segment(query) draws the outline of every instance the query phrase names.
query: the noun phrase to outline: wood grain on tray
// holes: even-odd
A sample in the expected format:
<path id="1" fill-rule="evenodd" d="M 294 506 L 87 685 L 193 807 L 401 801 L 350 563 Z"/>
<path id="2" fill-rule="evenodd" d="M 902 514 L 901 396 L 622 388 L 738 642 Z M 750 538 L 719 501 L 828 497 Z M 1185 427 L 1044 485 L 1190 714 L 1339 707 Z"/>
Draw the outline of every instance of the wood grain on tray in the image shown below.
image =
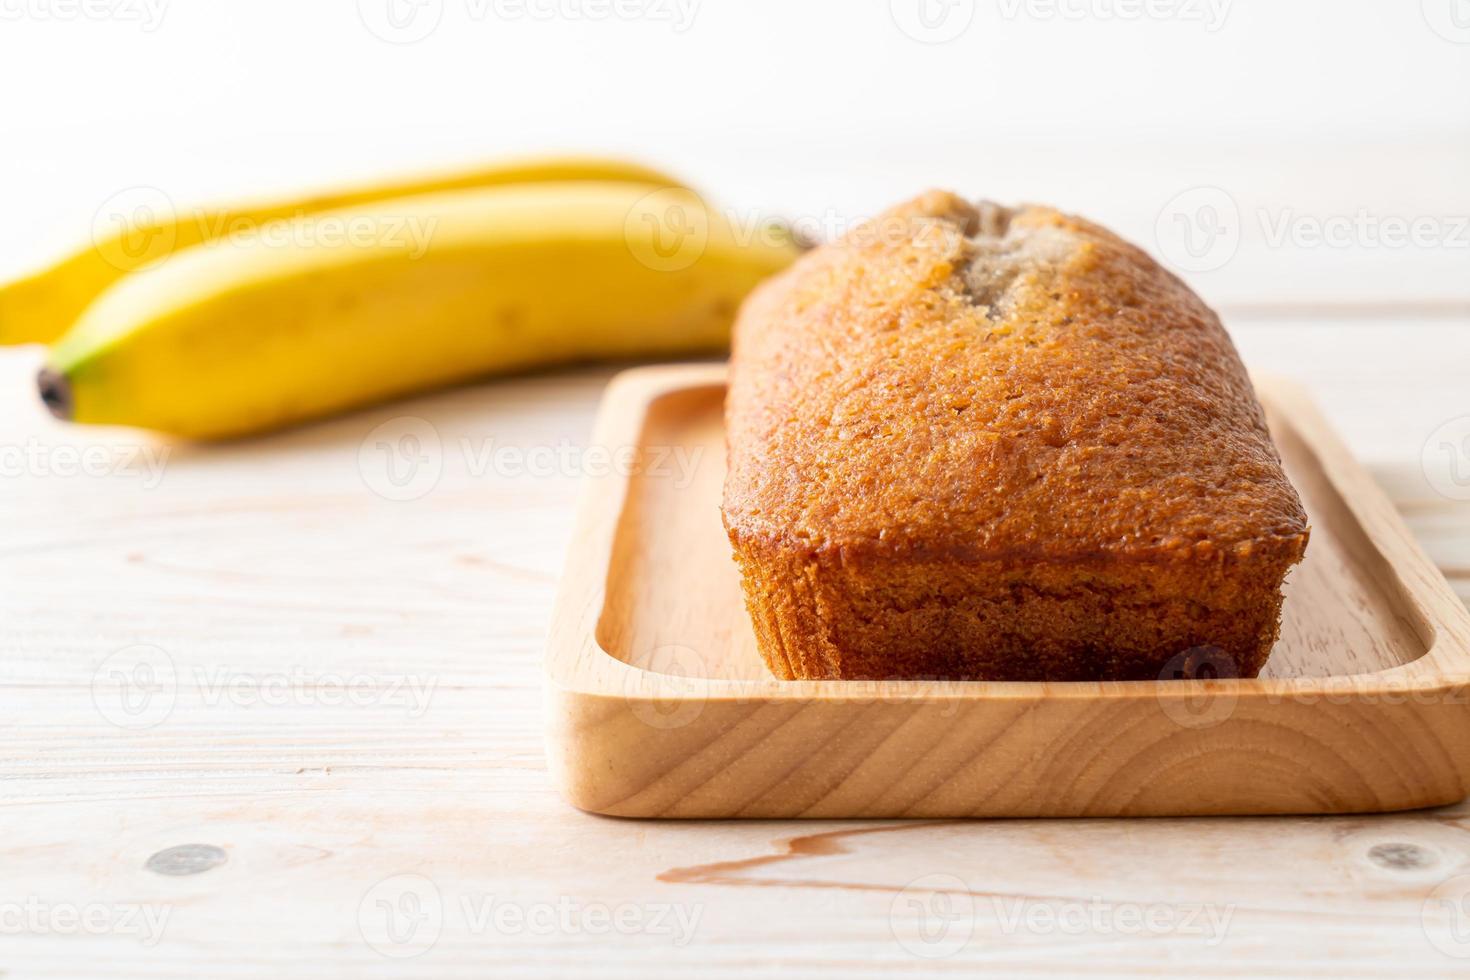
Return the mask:
<path id="1" fill-rule="evenodd" d="M 757 654 L 717 509 L 723 465 L 721 414 L 723 367 L 640 368 L 615 381 L 605 401 L 595 443 L 641 446 L 648 465 L 588 487 L 548 651 L 552 764 L 569 799 L 582 808 L 628 816 L 706 817 L 1085 816 L 1343 812 L 1403 809 L 1459 800 L 1470 783 L 1470 615 L 1410 537 L 1392 508 L 1298 390 L 1278 382 L 1257 382 L 1285 463 L 1313 521 L 1313 548 L 1289 581 L 1283 632 L 1260 679 L 1049 683 L 913 681 L 781 682 L 769 678 Z M 677 452 L 698 461 L 685 478 L 651 463 Z"/>

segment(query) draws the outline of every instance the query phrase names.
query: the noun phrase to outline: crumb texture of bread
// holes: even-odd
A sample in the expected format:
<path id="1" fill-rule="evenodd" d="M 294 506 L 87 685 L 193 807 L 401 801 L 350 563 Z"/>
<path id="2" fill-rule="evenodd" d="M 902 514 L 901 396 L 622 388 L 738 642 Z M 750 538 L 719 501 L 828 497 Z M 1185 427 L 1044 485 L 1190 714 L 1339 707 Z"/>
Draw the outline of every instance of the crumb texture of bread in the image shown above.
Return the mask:
<path id="1" fill-rule="evenodd" d="M 722 508 L 763 658 L 782 678 L 1151 679 L 1203 658 L 1221 672 L 1255 677 L 1279 632 L 1282 580 L 1307 547 L 1307 517 L 1280 463 L 1246 372 L 1219 319 L 1191 290 L 1138 249 L 1089 222 L 1038 205 L 1009 209 L 933 190 L 814 250 L 747 299 L 736 326 L 726 413 L 729 465 Z"/>

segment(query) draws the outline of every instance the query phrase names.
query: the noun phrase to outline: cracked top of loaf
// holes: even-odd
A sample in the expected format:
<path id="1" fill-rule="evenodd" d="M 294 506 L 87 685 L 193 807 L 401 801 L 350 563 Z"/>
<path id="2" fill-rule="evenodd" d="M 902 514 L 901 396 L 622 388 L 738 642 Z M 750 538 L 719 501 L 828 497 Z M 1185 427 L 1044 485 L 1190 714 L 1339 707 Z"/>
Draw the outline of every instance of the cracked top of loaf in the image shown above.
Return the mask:
<path id="1" fill-rule="evenodd" d="M 1307 530 L 1306 514 L 1284 474 L 1244 367 L 1217 317 L 1191 290 L 1138 249 L 1095 224 L 1038 205 L 1009 209 L 931 190 L 815 250 L 748 298 L 736 325 L 727 411 L 730 468 L 722 511 L 733 539 L 785 548 L 859 555 L 877 550 L 969 560 L 1246 558 L 1259 550 L 1300 552 Z"/>

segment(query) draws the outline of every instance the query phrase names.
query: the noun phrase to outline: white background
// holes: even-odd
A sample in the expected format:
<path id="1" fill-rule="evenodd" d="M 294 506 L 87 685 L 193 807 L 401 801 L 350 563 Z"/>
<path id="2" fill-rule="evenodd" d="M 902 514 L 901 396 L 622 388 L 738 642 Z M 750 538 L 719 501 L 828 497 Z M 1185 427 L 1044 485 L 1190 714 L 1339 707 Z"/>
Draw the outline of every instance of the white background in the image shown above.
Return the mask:
<path id="1" fill-rule="evenodd" d="M 1470 230 L 1456 225 L 1470 210 L 1470 0 L 859 0 L 847 3 L 740 0 L 0 0 L 0 273 L 24 270 L 87 238 L 94 213 L 118 191 L 139 185 L 161 188 L 179 204 L 266 194 L 388 172 L 443 168 L 503 154 L 565 149 L 619 151 L 675 170 L 730 207 L 768 211 L 836 230 L 863 214 L 937 184 L 974 196 L 1053 203 L 1104 222 L 1170 260 L 1185 233 L 1225 232 L 1215 250 L 1183 272 L 1205 296 L 1229 310 L 1288 304 L 1369 304 L 1458 311 L 1470 295 Z M 1383 244 L 1381 222 L 1419 222 L 1428 244 Z M 1312 230 L 1337 228 L 1337 244 L 1314 243 Z"/>

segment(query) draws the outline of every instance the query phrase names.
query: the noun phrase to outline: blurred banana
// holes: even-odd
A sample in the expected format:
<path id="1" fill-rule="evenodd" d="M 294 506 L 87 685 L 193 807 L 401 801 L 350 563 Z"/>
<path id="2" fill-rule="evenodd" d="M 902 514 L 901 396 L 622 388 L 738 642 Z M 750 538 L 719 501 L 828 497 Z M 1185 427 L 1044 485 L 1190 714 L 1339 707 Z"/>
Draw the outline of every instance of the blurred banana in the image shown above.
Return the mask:
<path id="1" fill-rule="evenodd" d="M 175 214 L 166 200 L 154 203 L 158 213 L 141 207 L 135 214 L 111 216 L 124 227 L 94 235 L 93 244 L 43 270 L 0 287 L 0 344 L 49 343 L 61 335 L 102 291 L 124 276 L 195 244 L 233 235 L 255 233 L 266 227 L 298 217 L 416 194 L 547 181 L 620 181 L 678 186 L 680 182 L 655 170 L 631 162 L 591 157 L 547 157 L 505 161 L 478 169 L 383 182 L 335 193 L 256 204 L 198 209 Z"/>
<path id="2" fill-rule="evenodd" d="M 39 381 L 42 396 L 55 414 L 81 422 L 137 425 L 192 438 L 210 439 L 254 433 L 404 393 L 473 377 L 596 358 L 661 357 L 723 350 L 738 303 L 760 280 L 786 266 L 799 251 L 784 231 L 768 224 L 743 228 L 707 207 L 689 190 L 634 183 L 589 181 L 524 184 L 400 198 L 296 220 L 278 240 L 262 237 L 194 247 L 120 281 L 96 300 L 54 348 Z"/>

